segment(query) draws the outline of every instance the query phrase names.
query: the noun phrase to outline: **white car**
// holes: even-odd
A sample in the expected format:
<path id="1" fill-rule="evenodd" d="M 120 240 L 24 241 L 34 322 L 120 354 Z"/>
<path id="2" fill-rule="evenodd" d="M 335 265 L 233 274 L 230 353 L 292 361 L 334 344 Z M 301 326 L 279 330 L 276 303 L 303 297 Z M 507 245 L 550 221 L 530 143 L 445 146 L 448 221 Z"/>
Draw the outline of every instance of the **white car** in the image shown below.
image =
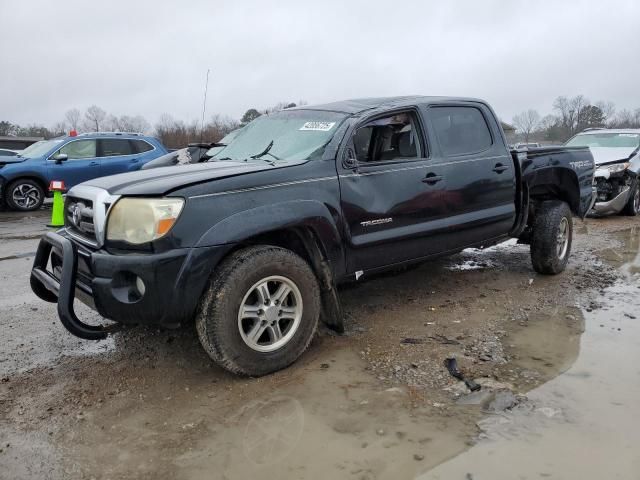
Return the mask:
<path id="1" fill-rule="evenodd" d="M 538 143 L 529 142 L 531 143 L 518 143 L 514 145 L 514 148 L 518 150 L 523 149 L 535 148 L 539 148 L 541 145 Z"/>
<path id="2" fill-rule="evenodd" d="M 10 149 L 0 148 L 0 156 L 15 156 L 21 151 L 12 150 Z"/>
<path id="3" fill-rule="evenodd" d="M 640 183 L 638 177 L 640 173 L 640 129 L 590 129 L 576 135 L 566 142 L 566 146 L 589 146 L 596 164 L 595 179 L 595 184 L 597 191 L 597 196 L 592 213 L 598 215 L 603 215 L 621 213 L 626 215 L 635 216 L 640 212 Z"/>

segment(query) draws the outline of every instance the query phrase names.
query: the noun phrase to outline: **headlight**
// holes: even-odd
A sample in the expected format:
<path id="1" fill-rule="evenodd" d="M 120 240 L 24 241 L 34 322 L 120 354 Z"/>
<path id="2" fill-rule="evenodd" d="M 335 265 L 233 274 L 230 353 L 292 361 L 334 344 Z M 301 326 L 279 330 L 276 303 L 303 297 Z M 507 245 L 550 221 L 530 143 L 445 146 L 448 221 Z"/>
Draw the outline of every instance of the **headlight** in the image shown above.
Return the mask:
<path id="1" fill-rule="evenodd" d="M 619 163 L 600 167 L 600 168 L 608 170 L 610 174 L 615 173 L 617 173 L 623 171 L 629 167 L 630 163 L 626 162 L 624 163 Z"/>
<path id="2" fill-rule="evenodd" d="M 179 198 L 129 198 L 125 197 L 117 201 L 110 211 L 107 226 L 107 239 L 124 241 L 134 244 L 143 244 L 160 238 L 169 232 L 179 215 L 184 205 L 184 200 Z"/>

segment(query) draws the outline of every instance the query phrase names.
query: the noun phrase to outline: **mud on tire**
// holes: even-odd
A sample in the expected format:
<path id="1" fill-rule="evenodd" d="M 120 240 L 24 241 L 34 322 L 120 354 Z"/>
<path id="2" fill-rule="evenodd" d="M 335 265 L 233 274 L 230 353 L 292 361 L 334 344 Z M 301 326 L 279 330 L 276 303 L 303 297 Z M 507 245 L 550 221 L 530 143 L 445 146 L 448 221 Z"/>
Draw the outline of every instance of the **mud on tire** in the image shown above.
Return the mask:
<path id="1" fill-rule="evenodd" d="M 307 349 L 316 331 L 320 310 L 320 292 L 317 280 L 310 266 L 300 257 L 291 251 L 273 246 L 253 246 L 234 252 L 216 268 L 201 299 L 196 317 L 196 327 L 200 342 L 211 358 L 219 365 L 232 373 L 249 376 L 259 376 L 274 372 L 290 365 Z M 299 313 L 290 319 L 275 320 L 277 327 L 271 327 L 278 312 L 285 317 L 289 311 Z M 287 290 L 281 285 L 289 286 L 290 292 L 280 301 L 278 294 Z M 275 328 L 280 335 L 280 345 L 276 339 Z M 259 331 L 263 324 L 267 330 Z M 294 329 L 294 317 L 298 319 Z M 273 308 L 282 305 L 282 310 Z"/>
<path id="2" fill-rule="evenodd" d="M 573 228 L 572 213 L 567 203 L 560 201 L 545 201 L 538 206 L 533 224 L 531 240 L 531 259 L 534 270 L 542 274 L 557 274 L 563 271 L 567 264 L 571 249 Z"/>

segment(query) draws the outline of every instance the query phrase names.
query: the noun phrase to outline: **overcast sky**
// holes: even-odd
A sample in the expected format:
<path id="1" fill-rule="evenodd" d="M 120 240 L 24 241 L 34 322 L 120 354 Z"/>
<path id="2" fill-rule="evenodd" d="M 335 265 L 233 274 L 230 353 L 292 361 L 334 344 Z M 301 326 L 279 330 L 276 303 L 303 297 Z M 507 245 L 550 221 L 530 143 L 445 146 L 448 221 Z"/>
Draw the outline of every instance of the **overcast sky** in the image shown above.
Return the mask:
<path id="1" fill-rule="evenodd" d="M 0 119 L 22 124 L 39 123 L 50 125 L 62 119 L 67 109 L 95 104 L 116 115 L 143 115 L 153 124 L 163 112 L 187 121 L 201 116 L 203 89 L 207 67 L 211 69 L 206 114 L 220 113 L 239 118 L 249 107 L 264 108 L 279 102 L 304 100 L 311 104 L 349 98 L 413 94 L 471 96 L 487 99 L 505 121 L 526 108 L 537 108 L 542 115 L 549 113 L 555 96 L 583 94 L 592 100 L 612 100 L 618 108 L 640 108 L 640 1 L 616 1 L 376 1 L 164 1 L 112 0 L 107 2 L 0 0 Z"/>

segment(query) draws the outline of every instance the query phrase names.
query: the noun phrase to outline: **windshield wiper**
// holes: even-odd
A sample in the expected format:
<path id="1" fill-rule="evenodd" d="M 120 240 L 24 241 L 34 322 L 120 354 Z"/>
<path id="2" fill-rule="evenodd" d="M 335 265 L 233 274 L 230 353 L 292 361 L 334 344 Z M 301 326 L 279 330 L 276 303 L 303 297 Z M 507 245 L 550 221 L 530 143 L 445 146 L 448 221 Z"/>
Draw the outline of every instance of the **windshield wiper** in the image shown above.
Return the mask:
<path id="1" fill-rule="evenodd" d="M 261 152 L 255 155 L 250 156 L 250 158 L 255 159 L 259 159 L 265 155 L 269 155 L 275 159 L 277 160 L 281 160 L 280 158 L 270 152 L 270 151 L 274 144 L 274 140 L 271 140 L 265 149 Z M 274 162 L 269 162 L 272 163 Z"/>

